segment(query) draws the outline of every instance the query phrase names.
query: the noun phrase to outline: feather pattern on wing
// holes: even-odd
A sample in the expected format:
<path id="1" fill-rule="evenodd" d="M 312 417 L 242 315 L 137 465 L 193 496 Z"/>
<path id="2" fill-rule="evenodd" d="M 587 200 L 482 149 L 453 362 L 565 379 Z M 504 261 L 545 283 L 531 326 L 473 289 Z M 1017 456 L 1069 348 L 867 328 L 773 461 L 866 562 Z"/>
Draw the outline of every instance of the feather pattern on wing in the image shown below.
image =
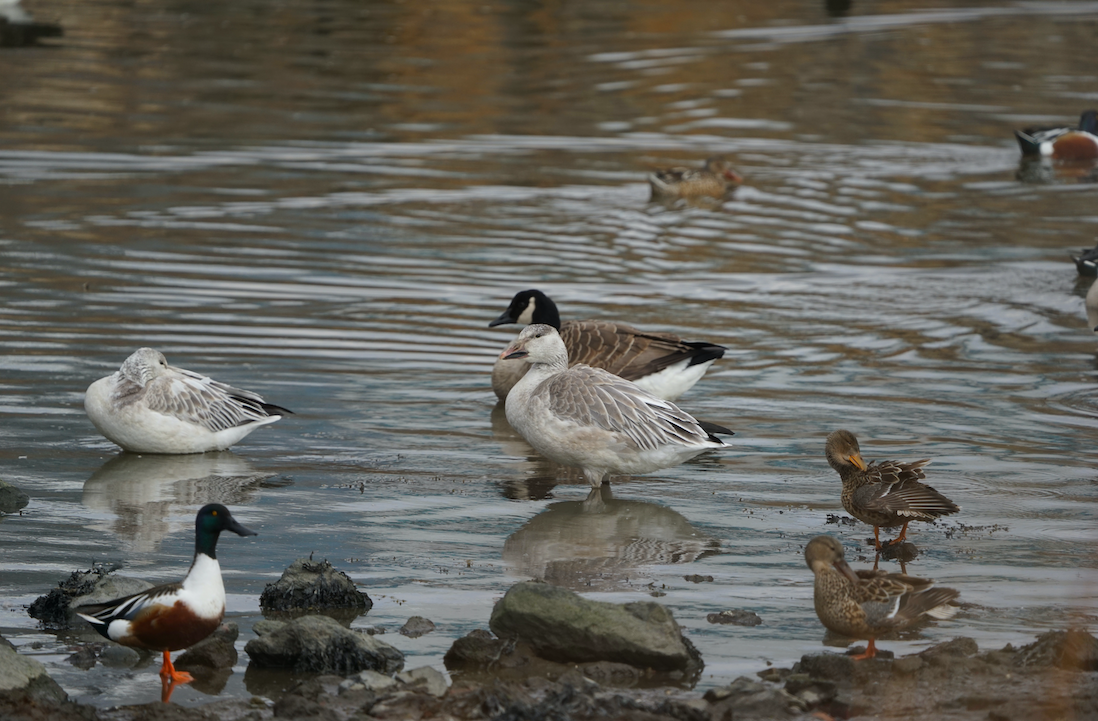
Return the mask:
<path id="1" fill-rule="evenodd" d="M 571 368 L 568 374 L 554 376 L 538 387 L 536 393 L 548 399 L 548 407 L 556 416 L 583 426 L 596 426 L 602 429 L 626 435 L 635 447 L 642 450 L 653 450 L 669 443 L 697 444 L 710 440 L 709 435 L 700 428 L 694 419 L 669 402 L 657 398 L 605 370 L 579 365 Z"/>
<path id="2" fill-rule="evenodd" d="M 187 370 L 167 365 L 168 372 L 149 382 L 146 387 L 145 400 L 150 409 L 199 425 L 215 432 L 242 425 L 266 418 L 274 414 L 267 411 L 260 396 L 252 392 L 239 389 Z"/>

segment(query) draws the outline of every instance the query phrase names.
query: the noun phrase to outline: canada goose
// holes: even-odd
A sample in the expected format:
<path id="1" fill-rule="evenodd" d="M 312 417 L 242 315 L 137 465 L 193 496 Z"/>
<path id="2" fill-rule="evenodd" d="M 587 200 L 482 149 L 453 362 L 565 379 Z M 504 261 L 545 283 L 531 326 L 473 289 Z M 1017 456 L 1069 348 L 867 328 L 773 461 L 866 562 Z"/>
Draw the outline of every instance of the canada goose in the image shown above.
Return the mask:
<path id="1" fill-rule="evenodd" d="M 528 324 L 535 323 L 547 324 L 558 330 L 567 350 L 570 363 L 574 365 L 581 363 L 605 370 L 633 382 L 659 398 L 675 400 L 699 380 L 713 362 L 723 356 L 727 348 L 707 342 L 688 342 L 672 334 L 644 332 L 625 324 L 606 321 L 584 320 L 562 322 L 555 303 L 541 291 L 532 289 L 516 294 L 505 312 L 490 323 L 489 327 L 512 323 Z M 530 368 L 526 363 L 501 358 L 494 363 L 491 386 L 501 401 Z"/>

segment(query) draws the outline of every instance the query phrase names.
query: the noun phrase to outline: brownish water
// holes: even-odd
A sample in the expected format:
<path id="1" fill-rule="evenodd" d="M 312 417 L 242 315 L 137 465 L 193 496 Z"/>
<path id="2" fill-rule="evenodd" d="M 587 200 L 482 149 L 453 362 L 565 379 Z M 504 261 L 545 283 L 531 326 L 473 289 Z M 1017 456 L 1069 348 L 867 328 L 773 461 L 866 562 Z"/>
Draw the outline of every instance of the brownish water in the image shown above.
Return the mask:
<path id="1" fill-rule="evenodd" d="M 0 634 L 43 662 L 73 697 L 105 706 L 157 699 L 156 667 L 79 670 L 64 661 L 75 637 L 42 631 L 23 608 L 74 569 L 109 560 L 155 582 L 179 579 L 190 559 L 193 513 L 204 501 L 223 500 L 259 537 L 223 539 L 219 553 L 242 646 L 259 616 L 258 595 L 295 557 L 315 553 L 350 573 L 377 603 L 356 625 L 381 624 L 412 665 L 437 665 L 454 638 L 486 625 L 492 603 L 515 581 L 537 575 L 611 601 L 657 598 L 672 608 L 708 664 L 701 684 L 714 685 L 822 648 L 802 545 L 817 533 L 840 533 L 852 558 L 870 529 L 826 523 L 840 509 L 838 479 L 822 457 L 825 435 L 840 426 L 857 433 L 867 459 L 934 457 L 929 479 L 964 510 L 936 527 L 913 527 L 921 555 L 907 569 L 957 588 L 975 608 L 888 647 L 902 654 L 959 634 L 986 647 L 1025 642 L 1044 629 L 1098 620 L 1097 338 L 1087 330 L 1080 283 L 1067 253 L 1095 244 L 1098 192 L 1091 169 L 1020 166 L 1012 128 L 1070 121 L 1098 102 L 1098 77 L 1091 64 L 1098 3 L 872 3 L 831 15 L 824 3 L 626 3 L 54 2 L 26 3 L 36 17 L 61 21 L 67 34 L 47 48 L 0 49 L 0 476 L 33 496 L 23 515 L 0 518 Z M 569 317 L 611 318 L 721 343 L 731 350 L 679 404 L 695 415 L 736 429 L 731 450 L 619 484 L 600 513 L 582 505 L 587 487 L 541 463 L 500 417 L 488 381 L 491 362 L 516 329 L 486 329 L 516 290 L 543 288 Z M 82 391 L 142 344 L 160 348 L 173 363 L 255 391 L 298 412 L 222 454 L 184 458 L 120 457 L 83 415 Z M 747 183 L 717 208 L 648 205 L 645 172 L 719 153 L 732 158 Z M 765 623 L 753 628 L 708 625 L 705 614 L 733 607 L 755 610 Z M 393 633 L 411 614 L 431 617 L 439 629 L 414 641 Z M 222 694 L 274 693 L 245 675 L 244 655 Z M 210 697 L 182 687 L 172 700 L 193 705 Z"/>

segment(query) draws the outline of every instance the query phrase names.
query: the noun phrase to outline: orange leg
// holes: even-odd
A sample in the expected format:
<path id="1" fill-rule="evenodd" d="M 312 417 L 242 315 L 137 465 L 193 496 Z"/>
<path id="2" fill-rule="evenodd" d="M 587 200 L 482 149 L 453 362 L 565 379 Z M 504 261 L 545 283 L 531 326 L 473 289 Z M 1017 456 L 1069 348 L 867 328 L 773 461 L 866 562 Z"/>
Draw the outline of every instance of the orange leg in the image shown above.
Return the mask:
<path id="1" fill-rule="evenodd" d="M 864 653 L 851 656 L 852 660 L 860 660 L 873 658 L 876 656 L 875 639 L 870 638 L 866 649 Z"/>
<path id="2" fill-rule="evenodd" d="M 874 531 L 875 547 L 878 552 L 882 549 L 882 545 L 879 538 L 879 527 L 874 525 Z"/>
<path id="3" fill-rule="evenodd" d="M 910 521 L 908 521 L 903 524 L 900 534 L 895 538 L 885 544 L 889 546 L 901 543 L 906 540 L 906 532 Z"/>
<path id="4" fill-rule="evenodd" d="M 160 673 L 161 679 L 170 680 L 171 684 L 182 683 L 188 683 L 193 681 L 193 676 L 186 672 L 180 672 L 176 671 L 172 663 L 169 651 L 165 650 L 163 653 L 163 663 Z"/>

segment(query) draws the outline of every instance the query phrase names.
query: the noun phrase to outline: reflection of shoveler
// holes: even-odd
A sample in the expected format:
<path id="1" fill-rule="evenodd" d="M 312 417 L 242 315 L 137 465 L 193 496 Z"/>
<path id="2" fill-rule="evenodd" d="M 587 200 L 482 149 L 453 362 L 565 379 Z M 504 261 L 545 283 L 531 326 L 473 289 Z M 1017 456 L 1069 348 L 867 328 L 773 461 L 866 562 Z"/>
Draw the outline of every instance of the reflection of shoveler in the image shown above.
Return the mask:
<path id="1" fill-rule="evenodd" d="M 673 334 L 645 332 L 622 323 L 591 320 L 571 320 L 562 322 L 556 304 L 541 291 L 531 289 L 516 294 L 505 312 L 490 323 L 489 327 L 512 323 L 528 324 L 537 323 L 549 325 L 558 330 L 566 348 L 571 366 L 581 363 L 606 370 L 633 382 L 659 398 L 674 400 L 699 381 L 711 364 L 723 356 L 726 348 L 711 343 L 685 341 Z M 493 367 L 492 386 L 498 398 L 505 399 L 509 391 L 531 367 L 524 362 L 498 359 Z"/>
<path id="2" fill-rule="evenodd" d="M 85 394 L 85 409 L 96 428 L 106 437 L 126 450 L 139 453 L 185 454 L 227 449 L 259 427 L 279 420 L 288 410 L 266 402 L 258 394 L 235 388 L 187 370 L 168 365 L 163 354 L 151 348 L 141 348 L 133 353 L 116 373 L 94 382 Z"/>
<path id="3" fill-rule="evenodd" d="M 1078 127 L 1034 128 L 1014 131 L 1023 155 L 1038 155 L 1060 160 L 1087 160 L 1098 159 L 1098 111 L 1091 109 L 1082 113 Z"/>
<path id="4" fill-rule="evenodd" d="M 569 368 L 566 348 L 557 331 L 549 325 L 533 324 L 526 327 L 500 357 L 511 359 L 524 358 L 532 367 L 507 395 L 506 412 L 508 421 L 535 450 L 556 463 L 581 468 L 591 486 L 598 488 L 607 474 L 642 474 L 677 465 L 707 450 L 726 446 L 714 433 L 733 434 L 720 426 L 700 423 L 669 401 L 661 400 L 632 383 L 606 371 L 581 364 Z"/>
<path id="5" fill-rule="evenodd" d="M 1085 249 L 1077 256 L 1072 256 L 1072 260 L 1075 262 L 1079 275 L 1094 277 L 1098 275 L 1098 244 L 1096 247 L 1091 249 Z"/>
<path id="6" fill-rule="evenodd" d="M 840 475 L 843 486 L 841 500 L 845 509 L 856 518 L 873 526 L 876 548 L 880 551 L 879 528 L 903 525 L 901 532 L 891 543 L 899 543 L 905 540 L 907 527 L 911 520 L 932 521 L 940 516 L 952 514 L 960 510 L 958 506 L 931 487 L 919 481 L 925 478 L 923 468 L 930 460 L 922 460 L 906 463 L 894 461 L 884 461 L 867 464 L 862 458 L 857 438 L 850 431 L 836 430 L 829 435 L 826 442 L 826 455 L 829 463 Z"/>
<path id="7" fill-rule="evenodd" d="M 730 187 L 735 187 L 742 183 L 742 178 L 732 167 L 729 161 L 722 157 L 716 156 L 706 160 L 702 169 L 694 169 L 677 167 L 655 171 L 648 176 L 652 199 L 668 199 L 706 197 L 721 198 L 725 195 Z"/>
<path id="8" fill-rule="evenodd" d="M 804 550 L 807 564 L 814 573 L 814 605 L 818 618 L 825 627 L 838 634 L 868 640 L 868 645 L 864 653 L 854 656 L 855 659 L 873 658 L 876 654 L 875 639 L 882 634 L 910 626 L 925 616 L 942 620 L 952 617 L 958 609 L 948 603 L 959 595 L 955 589 L 933 587 L 934 581 L 881 571 L 855 571 L 845 562 L 842 544 L 832 536 L 819 536 L 811 540 Z"/>
<path id="9" fill-rule="evenodd" d="M 242 536 L 258 535 L 237 522 L 225 506 L 218 504 L 208 504 L 198 511 L 195 523 L 195 555 L 187 576 L 179 583 L 161 585 L 139 593 L 100 604 L 81 606 L 74 610 L 103 636 L 122 645 L 163 652 L 163 662 L 160 674 L 165 684 L 165 696 L 170 696 L 170 685 L 193 680 L 189 673 L 175 671 L 169 652 L 189 647 L 208 636 L 219 626 L 225 611 L 225 592 L 216 555 L 216 545 L 221 531 L 231 531 Z"/>

